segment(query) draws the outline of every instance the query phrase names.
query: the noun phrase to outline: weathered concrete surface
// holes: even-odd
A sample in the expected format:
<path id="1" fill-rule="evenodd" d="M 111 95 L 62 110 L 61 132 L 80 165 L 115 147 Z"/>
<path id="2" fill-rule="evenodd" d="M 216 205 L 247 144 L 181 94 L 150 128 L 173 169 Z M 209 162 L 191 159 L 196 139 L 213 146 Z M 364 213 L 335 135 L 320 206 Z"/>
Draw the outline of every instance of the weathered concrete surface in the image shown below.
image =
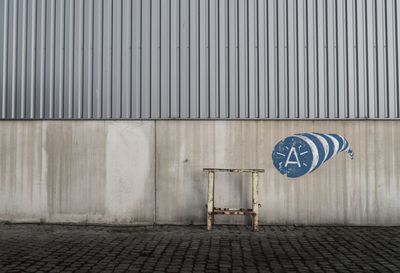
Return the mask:
<path id="1" fill-rule="evenodd" d="M 45 137 L 43 134 L 41 122 L 32 122 L 28 121 L 14 122 L 4 121 L 0 123 L 0 220 L 6 220 L 37 221 L 47 216 L 47 205 L 46 164 L 47 166 L 46 153 L 43 143 Z"/>
<path id="2" fill-rule="evenodd" d="M 105 223 L 150 224 L 154 222 L 154 122 L 70 121 L 2 121 L 0 125 L 0 220 L 21 221 L 76 222 Z"/>
<path id="3" fill-rule="evenodd" d="M 400 142 L 398 141 L 400 133 L 400 122 L 392 121 L 159 121 L 156 126 L 157 142 L 157 186 L 157 223 L 206 223 L 206 194 L 207 176 L 202 171 L 202 167 L 235 168 L 265 168 L 267 173 L 260 176 L 260 201 L 262 205 L 260 217 L 261 224 L 317 224 L 372 225 L 400 225 Z M 308 131 L 334 133 L 340 133 L 348 139 L 355 153 L 355 158 L 352 162 L 346 154 L 340 154 L 313 173 L 297 179 L 290 179 L 283 176 L 272 166 L 271 152 L 277 142 L 290 134 Z M 230 177 L 217 174 L 215 200 L 216 206 L 250 206 L 250 180 L 246 177 L 244 183 L 240 182 L 242 176 Z M 234 219 L 230 216 L 220 216 L 215 223 L 243 222 L 242 218 Z"/>
<path id="4" fill-rule="evenodd" d="M 115 122 L 106 122 L 106 179 L 107 181 L 105 190 L 106 218 L 107 222 L 119 222 L 124 223 L 145 224 L 154 223 L 155 189 L 155 162 L 154 158 L 155 150 L 155 137 L 154 122 L 132 122 L 128 121 L 122 122 L 117 121 Z"/>
<path id="5" fill-rule="evenodd" d="M 43 124 L 43 131 L 46 132 L 45 149 L 47 157 L 47 190 L 48 199 L 49 221 L 63 222 L 66 221 L 95 221 L 100 218 L 105 214 L 105 194 L 106 176 L 105 151 L 106 139 L 104 122 L 77 123 L 73 122 L 59 123 L 61 122 L 47 122 Z"/>
<path id="6" fill-rule="evenodd" d="M 396 121 L 175 121 L 0 121 L 0 220 L 19 222 L 29 221 L 151 224 L 155 221 L 160 224 L 206 224 L 207 175 L 201 170 L 205 167 L 238 168 L 264 168 L 267 173 L 260 175 L 260 224 L 333 224 L 356 225 L 400 225 L 400 122 Z M 346 154 L 339 154 L 314 172 L 299 179 L 288 179 L 275 170 L 271 161 L 272 150 L 277 142 L 289 134 L 310 131 L 342 134 L 350 141 L 356 157 L 352 162 Z M 250 175 L 217 173 L 215 205 L 223 207 L 251 207 Z M 217 216 L 216 223 L 242 223 L 249 221 L 243 217 Z"/>

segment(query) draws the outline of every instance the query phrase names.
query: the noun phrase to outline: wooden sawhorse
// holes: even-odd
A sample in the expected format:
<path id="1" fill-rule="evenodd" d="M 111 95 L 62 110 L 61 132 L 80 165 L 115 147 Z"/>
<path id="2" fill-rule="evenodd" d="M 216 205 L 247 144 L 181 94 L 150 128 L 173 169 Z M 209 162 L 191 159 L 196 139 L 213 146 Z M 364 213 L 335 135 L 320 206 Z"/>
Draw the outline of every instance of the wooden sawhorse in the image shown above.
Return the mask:
<path id="1" fill-rule="evenodd" d="M 210 168 L 205 168 L 202 170 L 208 172 L 208 190 L 207 213 L 207 229 L 211 230 L 214 223 L 214 216 L 219 214 L 228 215 L 248 215 L 252 216 L 252 223 L 253 231 L 258 231 L 259 211 L 259 207 L 260 207 L 258 195 L 259 173 L 264 173 L 264 169 L 232 169 Z M 237 209 L 233 208 L 218 208 L 214 207 L 214 189 L 215 173 L 218 172 L 245 173 L 252 173 L 252 209 L 245 209 L 241 208 Z"/>

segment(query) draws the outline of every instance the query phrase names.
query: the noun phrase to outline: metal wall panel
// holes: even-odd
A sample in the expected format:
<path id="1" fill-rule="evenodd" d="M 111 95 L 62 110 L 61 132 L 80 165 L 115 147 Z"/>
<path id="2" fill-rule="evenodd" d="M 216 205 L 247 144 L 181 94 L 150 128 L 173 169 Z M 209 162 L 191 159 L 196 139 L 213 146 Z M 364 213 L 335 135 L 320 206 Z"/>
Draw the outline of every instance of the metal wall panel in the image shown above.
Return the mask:
<path id="1" fill-rule="evenodd" d="M 280 118 L 400 118 L 399 64 L 400 20 L 400 0 L 155 0 L 0 0 L 0 119 L 77 119 L 218 118 L 245 118 L 257 119 Z"/>

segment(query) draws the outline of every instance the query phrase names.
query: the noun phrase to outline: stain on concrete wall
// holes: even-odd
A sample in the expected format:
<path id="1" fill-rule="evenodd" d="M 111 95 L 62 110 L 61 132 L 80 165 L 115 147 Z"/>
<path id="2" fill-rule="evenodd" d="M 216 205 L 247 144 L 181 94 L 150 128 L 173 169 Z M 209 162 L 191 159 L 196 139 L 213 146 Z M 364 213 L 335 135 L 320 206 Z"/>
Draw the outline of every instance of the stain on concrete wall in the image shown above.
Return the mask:
<path id="1" fill-rule="evenodd" d="M 27 122 L 0 122 L 0 220 L 21 221 L 74 222 L 141 224 L 153 224 L 154 218 L 154 122 L 116 122 L 92 121 L 88 122 L 76 121 L 61 122 L 57 121 L 29 121 Z"/>
<path id="2" fill-rule="evenodd" d="M 126 121 L 124 122 L 106 122 L 106 145 L 105 149 L 106 153 L 106 184 L 105 191 L 106 221 L 116 223 L 150 224 L 154 222 L 155 190 L 155 167 L 154 156 L 155 150 L 154 122 L 134 122 Z"/>
<path id="3" fill-rule="evenodd" d="M 5 121 L 0 123 L 0 219 L 9 220 L 9 219 L 34 220 L 38 220 L 47 214 L 47 200 L 46 173 L 44 170 L 46 166 L 45 157 L 45 152 L 43 148 L 42 141 L 43 137 L 42 122 L 30 122 L 28 121 L 14 122 Z"/>
<path id="4" fill-rule="evenodd" d="M 88 123 L 80 123 L 68 122 L 64 123 L 56 122 L 47 122 L 43 124 L 46 134 L 45 145 L 45 149 L 47 157 L 47 180 L 49 216 L 55 220 L 59 220 L 68 219 L 64 216 L 67 216 L 84 221 L 87 216 L 105 215 L 105 188 L 106 180 L 105 147 L 106 143 L 104 122 L 97 121 Z"/>

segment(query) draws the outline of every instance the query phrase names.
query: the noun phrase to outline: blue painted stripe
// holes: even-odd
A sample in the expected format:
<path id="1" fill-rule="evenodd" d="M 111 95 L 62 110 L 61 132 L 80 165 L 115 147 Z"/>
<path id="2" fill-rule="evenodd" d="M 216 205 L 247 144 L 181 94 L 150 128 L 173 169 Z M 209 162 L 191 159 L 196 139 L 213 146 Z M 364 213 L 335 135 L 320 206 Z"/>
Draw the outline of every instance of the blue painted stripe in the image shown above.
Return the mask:
<path id="1" fill-rule="evenodd" d="M 344 137 L 345 143 L 345 144 L 342 150 L 343 151 L 347 151 L 345 150 L 349 147 L 349 143 Z"/>
<path id="2" fill-rule="evenodd" d="M 339 143 L 338 152 L 342 151 L 344 143 L 343 138 L 337 134 L 328 134 L 331 136 L 335 138 L 338 142 Z"/>
<path id="3" fill-rule="evenodd" d="M 323 162 L 325 157 L 325 150 L 322 143 L 321 142 L 317 137 L 309 133 L 303 133 L 299 135 L 302 135 L 306 137 L 312 141 L 316 146 L 318 151 L 318 155 L 319 157 L 318 162 L 314 169 L 310 170 L 310 172 L 315 171 L 313 170 L 318 169 Z"/>
<path id="4" fill-rule="evenodd" d="M 330 137 L 326 134 L 318 133 L 313 133 L 316 134 L 322 137 L 327 141 L 328 145 L 328 154 L 326 160 L 324 162 L 328 161 L 334 154 L 334 152 L 335 148 L 334 143 Z"/>

